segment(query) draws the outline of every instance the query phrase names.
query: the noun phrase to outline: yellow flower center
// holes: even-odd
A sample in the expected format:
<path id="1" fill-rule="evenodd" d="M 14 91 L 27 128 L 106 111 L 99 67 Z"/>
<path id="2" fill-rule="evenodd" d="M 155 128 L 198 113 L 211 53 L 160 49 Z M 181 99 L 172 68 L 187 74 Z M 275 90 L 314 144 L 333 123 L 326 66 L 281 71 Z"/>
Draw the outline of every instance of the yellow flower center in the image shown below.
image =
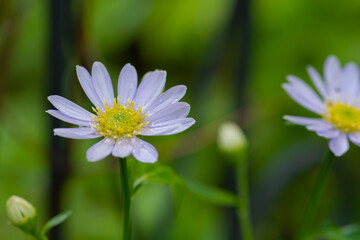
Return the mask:
<path id="1" fill-rule="evenodd" d="M 355 132 L 360 130 L 360 109 L 358 109 L 352 106 L 342 104 L 338 102 L 339 103 L 333 104 L 328 104 L 327 112 L 325 116 L 324 117 L 325 120 L 332 124 L 338 129 L 342 131 L 342 132 L 349 133 Z"/>
<path id="2" fill-rule="evenodd" d="M 129 138 L 135 136 L 139 134 L 142 127 L 149 123 L 144 120 L 146 115 L 147 114 L 142 114 L 142 106 L 136 110 L 134 108 L 134 101 L 128 102 L 126 106 L 119 104 L 119 99 L 114 100 L 113 106 L 110 108 L 106 102 L 105 105 L 105 109 L 106 110 L 102 111 L 97 108 L 93 108 L 96 114 L 97 115 L 93 117 L 95 122 L 94 127 L 98 130 L 99 134 L 103 135 L 105 137 L 109 137 L 113 139 L 124 138 Z"/>

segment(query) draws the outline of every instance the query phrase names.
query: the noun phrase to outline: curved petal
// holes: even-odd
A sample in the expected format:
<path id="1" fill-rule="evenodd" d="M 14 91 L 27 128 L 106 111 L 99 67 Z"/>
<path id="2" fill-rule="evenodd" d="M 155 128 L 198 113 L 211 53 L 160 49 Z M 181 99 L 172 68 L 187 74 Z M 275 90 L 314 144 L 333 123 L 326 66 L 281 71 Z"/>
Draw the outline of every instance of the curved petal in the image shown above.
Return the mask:
<path id="1" fill-rule="evenodd" d="M 322 131 L 333 130 L 334 128 L 335 127 L 331 124 L 327 123 L 322 123 L 324 124 L 308 125 L 307 124 L 306 128 L 311 131 L 317 131 L 315 132 L 320 131 L 320 132 Z"/>
<path id="2" fill-rule="evenodd" d="M 66 122 L 73 124 L 75 124 L 81 126 L 91 126 L 91 122 L 89 121 L 85 121 L 74 118 L 67 115 L 58 110 L 47 110 L 46 112 L 53 116 L 54 117 Z"/>
<path id="3" fill-rule="evenodd" d="M 63 113 L 69 116 L 71 116 L 77 119 L 85 121 L 92 121 L 93 119 L 93 114 L 84 109 L 76 104 L 60 96 L 54 95 L 48 97 L 48 99 L 52 104 L 55 107 Z"/>
<path id="4" fill-rule="evenodd" d="M 324 103 L 315 92 L 312 88 L 307 85 L 304 81 L 295 76 L 289 75 L 287 78 L 291 85 L 293 89 L 295 89 L 300 96 L 307 101 L 311 103 L 318 108 L 321 109 L 325 107 Z"/>
<path id="5" fill-rule="evenodd" d="M 112 107 L 114 99 L 114 93 L 111 79 L 108 72 L 103 64 L 99 62 L 95 62 L 92 67 L 92 76 L 94 88 L 99 98 L 102 102 L 106 101 L 107 104 L 111 107 Z"/>
<path id="6" fill-rule="evenodd" d="M 132 150 L 132 147 L 128 140 L 129 139 L 123 138 L 125 139 L 118 139 L 116 142 L 112 152 L 112 155 L 116 157 L 123 158 L 127 157 L 131 154 Z"/>
<path id="7" fill-rule="evenodd" d="M 112 151 L 115 143 L 115 140 L 114 140 L 110 138 L 105 138 L 99 142 L 95 144 L 87 150 L 86 155 L 88 161 L 92 162 L 100 160 L 106 157 L 111 154 Z"/>
<path id="8" fill-rule="evenodd" d="M 360 146 L 360 133 L 353 133 L 348 135 L 351 142 L 352 142 L 358 146 Z"/>
<path id="9" fill-rule="evenodd" d="M 132 153 L 132 154 L 138 161 L 146 163 L 153 163 L 157 161 L 158 157 L 158 153 L 155 147 L 152 145 L 136 137 L 135 137 L 131 139 L 131 144 L 133 148 Z"/>
<path id="10" fill-rule="evenodd" d="M 341 134 L 339 130 L 337 129 L 330 129 L 328 130 L 322 130 L 316 131 L 316 134 L 322 137 L 329 139 L 335 138 L 339 136 Z"/>
<path id="11" fill-rule="evenodd" d="M 129 99 L 130 103 L 133 99 L 135 95 L 137 88 L 137 74 L 136 70 L 132 65 L 128 63 L 122 69 L 119 76 L 118 83 L 118 91 L 119 103 L 122 105 L 126 105 Z"/>
<path id="12" fill-rule="evenodd" d="M 146 136 L 151 136 L 156 135 L 161 136 L 175 134 L 183 131 L 187 129 L 192 126 L 195 122 L 196 121 L 192 118 L 181 118 L 183 119 L 178 119 L 160 123 L 156 124 L 151 124 L 153 125 L 143 127 L 140 134 Z"/>
<path id="13" fill-rule="evenodd" d="M 322 102 L 322 104 L 316 101 L 316 99 L 313 103 L 312 100 L 303 95 L 304 94 L 297 89 L 297 88 L 287 83 L 286 83 L 282 85 L 282 86 L 291 98 L 297 102 L 300 105 L 315 113 L 320 114 L 324 113 L 326 111 L 325 106 Z"/>
<path id="14" fill-rule="evenodd" d="M 346 134 L 340 134 L 339 136 L 330 140 L 329 145 L 330 150 L 334 153 L 335 156 L 340 156 L 347 152 L 349 148 L 349 143 Z"/>
<path id="15" fill-rule="evenodd" d="M 78 128 L 55 128 L 54 130 L 54 134 L 55 136 L 59 136 L 67 138 L 76 139 L 88 139 L 101 137 L 103 135 L 98 134 L 96 129 L 89 127 L 82 127 Z"/>
<path id="16" fill-rule="evenodd" d="M 143 112 L 148 112 L 148 116 L 149 116 L 165 107 L 170 104 L 178 102 L 184 96 L 186 92 L 186 86 L 182 85 L 178 85 L 169 89 L 154 100 L 152 104 L 147 106 L 146 108 L 143 108 Z"/>
<path id="17" fill-rule="evenodd" d="M 170 104 L 161 110 L 150 116 L 145 116 L 145 120 L 151 122 L 149 123 L 154 124 L 172 120 L 180 118 L 184 118 L 189 114 L 190 110 L 190 106 L 188 103 L 182 102 L 177 102 L 179 103 Z"/>
<path id="18" fill-rule="evenodd" d="M 327 85 L 327 89 L 329 93 L 330 97 L 331 97 L 335 98 L 338 93 L 340 93 L 341 89 L 340 81 L 341 79 L 341 68 L 340 64 L 338 60 L 335 56 L 331 55 L 326 59 L 324 66 L 324 77 Z"/>
<path id="19" fill-rule="evenodd" d="M 357 65 L 354 63 L 349 63 L 345 65 L 343 72 L 343 77 L 342 90 L 342 98 L 349 101 L 349 104 L 359 92 L 359 73 Z"/>
<path id="20" fill-rule="evenodd" d="M 102 101 L 101 102 L 94 88 L 92 79 L 89 73 L 84 67 L 80 66 L 77 65 L 76 68 L 77 75 L 81 86 L 85 93 L 89 99 L 96 107 L 101 108 L 105 105 L 104 104 Z"/>
<path id="21" fill-rule="evenodd" d="M 284 119 L 289 121 L 295 124 L 306 126 L 307 125 L 315 125 L 319 124 L 326 123 L 323 119 L 317 118 L 310 118 L 304 117 L 290 116 L 286 115 L 285 114 Z"/>
<path id="22" fill-rule="evenodd" d="M 135 101 L 135 107 L 136 109 L 140 107 L 142 105 L 144 109 L 148 105 L 150 105 L 155 98 L 158 97 L 164 87 L 166 80 L 166 72 L 164 71 L 154 71 L 146 74 L 140 84 L 138 88 L 134 99 Z"/>
<path id="23" fill-rule="evenodd" d="M 325 99 L 327 99 L 328 94 L 325 87 L 325 84 L 322 79 L 320 75 L 317 71 L 317 70 L 312 67 L 313 66 L 308 66 L 307 69 L 309 75 L 311 80 L 321 96 Z"/>

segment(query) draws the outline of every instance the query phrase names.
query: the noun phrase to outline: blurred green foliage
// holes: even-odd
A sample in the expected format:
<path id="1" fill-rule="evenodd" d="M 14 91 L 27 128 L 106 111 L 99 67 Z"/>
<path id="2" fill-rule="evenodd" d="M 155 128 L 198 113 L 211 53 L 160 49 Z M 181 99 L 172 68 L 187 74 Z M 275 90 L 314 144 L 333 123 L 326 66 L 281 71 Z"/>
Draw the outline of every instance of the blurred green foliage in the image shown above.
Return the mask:
<path id="1" fill-rule="evenodd" d="M 218 152 L 215 144 L 217 127 L 224 120 L 238 116 L 239 110 L 234 108 L 235 99 L 240 97 L 234 89 L 238 62 L 234 61 L 238 43 L 229 41 L 225 36 L 233 17 L 236 0 L 123 0 L 89 1 L 73 0 L 71 14 L 75 23 L 74 50 L 64 49 L 67 54 L 66 82 L 70 85 L 66 96 L 90 110 L 90 104 L 76 79 L 75 64 L 84 65 L 88 68 L 94 60 L 102 61 L 107 67 L 115 84 L 121 67 L 129 61 L 136 66 L 139 76 L 154 69 L 165 69 L 168 73 L 166 88 L 178 84 L 185 84 L 189 88 L 184 100 L 193 105 L 190 116 L 194 116 L 199 123 L 184 133 L 173 136 L 146 138 L 158 148 L 161 163 L 171 167 L 182 177 L 220 188 L 232 190 L 231 168 Z M 256 0 L 251 2 L 250 12 L 252 21 L 249 77 L 245 79 L 244 104 L 241 110 L 241 124 L 249 139 L 250 172 L 255 230 L 257 239 L 293 239 L 301 220 L 304 208 L 317 176 L 319 164 L 326 150 L 326 141 L 298 126 L 286 126 L 281 116 L 285 114 L 313 116 L 291 100 L 280 87 L 288 74 L 294 74 L 309 82 L 305 68 L 309 63 L 320 71 L 326 56 L 336 54 L 342 62 L 353 61 L 360 64 L 360 31 L 357 24 L 360 20 L 360 2 L 353 0 L 324 0 L 266 1 Z M 15 194 L 26 198 L 37 206 L 40 220 L 43 224 L 48 217 L 47 189 L 49 180 L 48 155 L 51 134 L 50 117 L 45 112 L 50 106 L 46 99 L 49 83 L 50 1 L 38 0 L 0 0 L 0 204 L 0 230 L 1 240 L 28 239 L 7 223 L 5 204 L 8 197 Z M 110 158 L 96 163 L 88 163 L 85 158 L 86 149 L 95 141 L 67 140 L 71 153 L 71 173 L 62 193 L 62 209 L 73 209 L 73 214 L 64 224 L 65 239 L 87 240 L 108 239 L 119 239 L 120 229 L 118 168 L 115 160 Z M 133 204 L 133 227 L 134 239 L 211 240 L 231 239 L 237 227 L 230 208 L 214 205 L 188 191 L 183 191 L 180 208 L 175 217 L 170 187 L 150 182 L 139 190 Z M 360 221 L 360 174 L 359 149 L 352 145 L 350 151 L 335 163 L 313 227 L 316 231 L 325 220 L 337 226 L 341 226 Z M 203 79 L 201 73 L 209 55 L 219 57 L 219 63 L 212 71 L 210 78 Z M 319 230 L 324 239 L 335 239 Z M 213 44 L 222 39 L 225 43 Z M 219 50 L 222 54 L 210 54 Z M 338 234 L 341 230 L 330 230 Z"/>

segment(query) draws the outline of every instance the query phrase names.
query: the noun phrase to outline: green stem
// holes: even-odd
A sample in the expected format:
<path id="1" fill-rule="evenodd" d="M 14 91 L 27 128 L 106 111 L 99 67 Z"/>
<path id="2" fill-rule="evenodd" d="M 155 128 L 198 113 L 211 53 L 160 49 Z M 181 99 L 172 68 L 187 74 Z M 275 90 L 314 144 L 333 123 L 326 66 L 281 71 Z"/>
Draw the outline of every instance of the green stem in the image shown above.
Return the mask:
<path id="1" fill-rule="evenodd" d="M 32 231 L 32 236 L 33 236 L 38 240 L 47 240 L 47 237 L 42 235 L 36 230 L 33 232 Z"/>
<path id="2" fill-rule="evenodd" d="M 252 240 L 254 239 L 252 230 L 252 226 L 251 222 L 250 213 L 249 209 L 250 209 L 248 189 L 247 158 L 245 153 L 243 153 L 243 155 L 239 157 L 241 161 L 238 163 L 237 170 L 236 179 L 237 177 L 237 185 L 239 198 L 238 209 L 237 208 L 238 215 L 240 222 L 240 226 L 242 234 L 242 239 L 245 240 Z"/>
<path id="3" fill-rule="evenodd" d="M 131 215 L 130 211 L 131 205 L 131 194 L 129 186 L 128 174 L 127 171 L 126 158 L 119 158 L 120 172 L 122 192 L 123 202 L 123 240 L 130 240 L 131 230 Z"/>
<path id="4" fill-rule="evenodd" d="M 334 161 L 335 156 L 329 151 L 324 160 L 322 166 L 315 188 L 310 198 L 310 200 L 307 206 L 305 214 L 298 237 L 295 239 L 300 240 L 301 240 L 305 238 L 308 232 L 311 223 L 312 223 L 322 192 L 330 169 Z"/>

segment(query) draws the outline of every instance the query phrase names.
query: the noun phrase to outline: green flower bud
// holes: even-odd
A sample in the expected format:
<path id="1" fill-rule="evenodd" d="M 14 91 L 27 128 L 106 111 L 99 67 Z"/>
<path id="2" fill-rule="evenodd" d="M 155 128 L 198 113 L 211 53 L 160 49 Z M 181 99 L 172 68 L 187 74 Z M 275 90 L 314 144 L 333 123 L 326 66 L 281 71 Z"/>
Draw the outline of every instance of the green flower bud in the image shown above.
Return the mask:
<path id="1" fill-rule="evenodd" d="M 30 203 L 25 200 L 21 198 L 16 196 L 13 196 L 8 199 L 7 204 L 7 213 L 10 220 L 12 224 L 20 228 L 24 231 L 28 233 L 32 233 L 35 231 L 36 227 L 36 219 L 37 215 L 36 210 Z"/>
<path id="2" fill-rule="evenodd" d="M 247 139 L 240 127 L 236 124 L 232 122 L 226 122 L 221 124 L 218 130 L 218 137 L 217 141 L 219 149 L 226 153 L 233 153 L 244 152 L 247 148 L 248 142 L 247 144 Z"/>

